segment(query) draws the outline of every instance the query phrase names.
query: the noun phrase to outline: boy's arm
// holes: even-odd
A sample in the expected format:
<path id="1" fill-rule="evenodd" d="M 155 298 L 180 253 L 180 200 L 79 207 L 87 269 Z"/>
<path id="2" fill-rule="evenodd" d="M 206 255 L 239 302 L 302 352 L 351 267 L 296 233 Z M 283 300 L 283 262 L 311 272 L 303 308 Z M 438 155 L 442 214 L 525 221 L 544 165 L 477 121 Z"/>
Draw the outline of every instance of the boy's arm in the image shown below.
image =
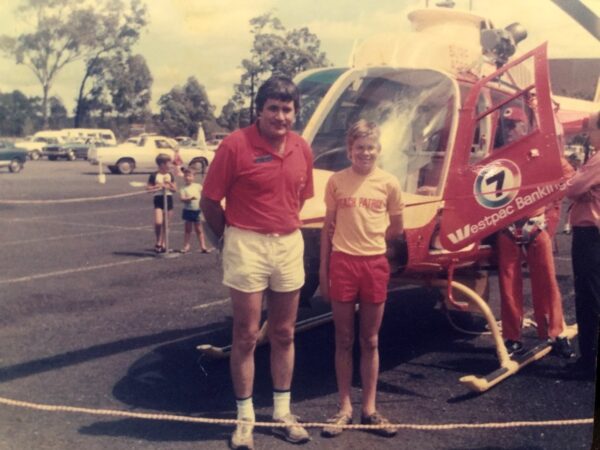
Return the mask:
<path id="1" fill-rule="evenodd" d="M 396 239 L 402 235 L 404 231 L 403 224 L 403 217 L 401 213 L 396 215 L 390 215 L 390 223 L 386 231 L 386 240 L 390 241 Z"/>
<path id="2" fill-rule="evenodd" d="M 403 218 L 402 214 L 390 215 L 390 224 L 387 229 L 385 234 L 386 242 L 386 255 L 388 259 L 393 260 L 399 257 L 405 238 L 403 224 Z"/>
<path id="3" fill-rule="evenodd" d="M 334 210 L 327 209 L 322 230 L 321 229 L 320 246 L 320 258 L 319 277 L 320 291 L 324 301 L 329 301 L 329 292 L 328 294 L 329 280 L 328 272 L 329 270 L 329 262 L 332 245 L 331 241 L 333 233 L 332 229 L 335 225 L 335 217 L 336 211 Z"/>
<path id="4" fill-rule="evenodd" d="M 147 192 L 153 192 L 157 191 L 162 188 L 161 187 L 160 185 L 156 183 L 156 177 L 154 173 L 149 176 L 149 178 L 145 188 Z"/>

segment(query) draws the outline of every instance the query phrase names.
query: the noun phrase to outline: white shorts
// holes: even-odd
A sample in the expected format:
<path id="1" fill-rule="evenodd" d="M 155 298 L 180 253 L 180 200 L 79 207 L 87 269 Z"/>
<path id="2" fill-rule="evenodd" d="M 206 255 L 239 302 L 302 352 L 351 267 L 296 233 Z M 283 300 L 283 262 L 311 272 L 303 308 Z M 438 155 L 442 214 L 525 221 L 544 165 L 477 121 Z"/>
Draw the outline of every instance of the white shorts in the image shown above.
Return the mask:
<path id="1" fill-rule="evenodd" d="M 223 284 L 231 288 L 247 293 L 263 291 L 268 288 L 276 292 L 291 292 L 299 289 L 303 286 L 305 279 L 303 259 L 304 243 L 300 229 L 285 236 L 264 234 L 229 226 L 224 231 L 224 245 L 222 254 L 224 275 Z"/>

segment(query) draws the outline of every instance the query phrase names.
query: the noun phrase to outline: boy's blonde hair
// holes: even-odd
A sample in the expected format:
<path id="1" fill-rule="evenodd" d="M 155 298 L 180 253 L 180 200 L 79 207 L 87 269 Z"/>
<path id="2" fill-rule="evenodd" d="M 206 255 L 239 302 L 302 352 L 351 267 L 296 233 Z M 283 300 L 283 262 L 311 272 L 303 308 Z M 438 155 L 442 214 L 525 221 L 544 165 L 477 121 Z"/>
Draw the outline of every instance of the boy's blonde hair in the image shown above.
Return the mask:
<path id="1" fill-rule="evenodd" d="M 355 123 L 351 126 L 347 133 L 346 138 L 347 146 L 349 151 L 351 149 L 353 144 L 357 139 L 365 137 L 369 137 L 374 138 L 377 142 L 380 147 L 380 131 L 379 127 L 376 123 L 372 121 L 368 121 L 364 119 L 360 119 Z"/>

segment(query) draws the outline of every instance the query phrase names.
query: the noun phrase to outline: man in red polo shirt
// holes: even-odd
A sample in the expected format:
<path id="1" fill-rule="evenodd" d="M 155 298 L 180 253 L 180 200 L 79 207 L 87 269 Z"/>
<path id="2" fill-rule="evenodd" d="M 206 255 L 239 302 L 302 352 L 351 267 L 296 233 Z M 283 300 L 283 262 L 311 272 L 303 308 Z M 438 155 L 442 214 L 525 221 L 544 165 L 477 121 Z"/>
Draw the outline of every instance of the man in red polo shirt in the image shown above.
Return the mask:
<path id="1" fill-rule="evenodd" d="M 233 333 L 230 365 L 237 404 L 237 418 L 251 423 L 255 421 L 252 399 L 254 376 L 254 352 L 259 330 L 263 294 L 268 289 L 268 334 L 271 350 L 271 373 L 274 390 L 274 406 L 273 419 L 288 426 L 272 430 L 290 442 L 303 443 L 311 438 L 290 411 L 290 392 L 294 361 L 294 333 L 300 290 L 304 282 L 303 254 L 304 244 L 300 229 L 299 213 L 305 200 L 313 196 L 312 153 L 308 144 L 298 135 L 291 131 L 299 105 L 299 93 L 292 81 L 284 77 L 272 77 L 259 88 L 256 98 L 258 118 L 255 124 L 230 134 L 219 146 L 204 183 L 201 202 L 201 208 L 209 225 L 216 235 L 224 237 L 223 258 L 224 284 L 230 288 L 233 312 Z M 239 424 L 231 437 L 231 448 L 253 448 L 252 425 Z M 220 204 L 224 198 L 227 203 L 224 210 Z"/>

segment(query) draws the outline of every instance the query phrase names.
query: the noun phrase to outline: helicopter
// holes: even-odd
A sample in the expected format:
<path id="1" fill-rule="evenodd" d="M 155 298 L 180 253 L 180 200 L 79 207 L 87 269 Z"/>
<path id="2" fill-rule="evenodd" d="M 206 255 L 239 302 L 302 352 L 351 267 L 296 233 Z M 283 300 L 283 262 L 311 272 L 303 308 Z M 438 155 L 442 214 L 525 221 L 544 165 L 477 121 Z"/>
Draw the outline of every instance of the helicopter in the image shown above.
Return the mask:
<path id="1" fill-rule="evenodd" d="M 313 149 L 315 196 L 304 204 L 301 214 L 305 251 L 306 282 L 301 292 L 301 303 L 309 303 L 318 287 L 320 237 L 325 213 L 323 195 L 327 181 L 332 174 L 349 166 L 345 142 L 346 130 L 359 119 L 374 121 L 381 130 L 380 167 L 398 177 L 405 202 L 404 237 L 387 252 L 393 270 L 390 286 L 418 284 L 441 288 L 448 309 L 482 314 L 493 337 L 500 368 L 486 376 L 467 375 L 460 380 L 466 387 L 479 392 L 485 391 L 551 350 L 547 343 L 542 343 L 518 357 L 509 357 L 496 320 L 484 297 L 487 292 L 487 270 L 494 267 L 493 235 L 517 220 L 562 197 L 565 187 L 561 163 L 563 133 L 550 88 L 546 43 L 514 59 L 517 44 L 528 36 L 526 30 L 516 22 L 500 30 L 486 18 L 470 12 L 441 7 L 415 10 L 408 14 L 413 32 L 375 35 L 354 48 L 347 67 L 314 69 L 300 74 L 295 78 L 301 97 L 296 126 Z M 576 107 L 565 116 L 570 134 L 583 129 L 588 112 Z M 297 332 L 331 320 L 330 313 L 297 322 Z M 229 348 L 200 345 L 198 350 L 213 356 L 226 356 Z M 566 337 L 576 336 L 576 325 L 566 328 Z M 266 341 L 266 328 L 264 324 L 258 341 Z M 521 133 L 514 136 L 517 116 Z"/>

